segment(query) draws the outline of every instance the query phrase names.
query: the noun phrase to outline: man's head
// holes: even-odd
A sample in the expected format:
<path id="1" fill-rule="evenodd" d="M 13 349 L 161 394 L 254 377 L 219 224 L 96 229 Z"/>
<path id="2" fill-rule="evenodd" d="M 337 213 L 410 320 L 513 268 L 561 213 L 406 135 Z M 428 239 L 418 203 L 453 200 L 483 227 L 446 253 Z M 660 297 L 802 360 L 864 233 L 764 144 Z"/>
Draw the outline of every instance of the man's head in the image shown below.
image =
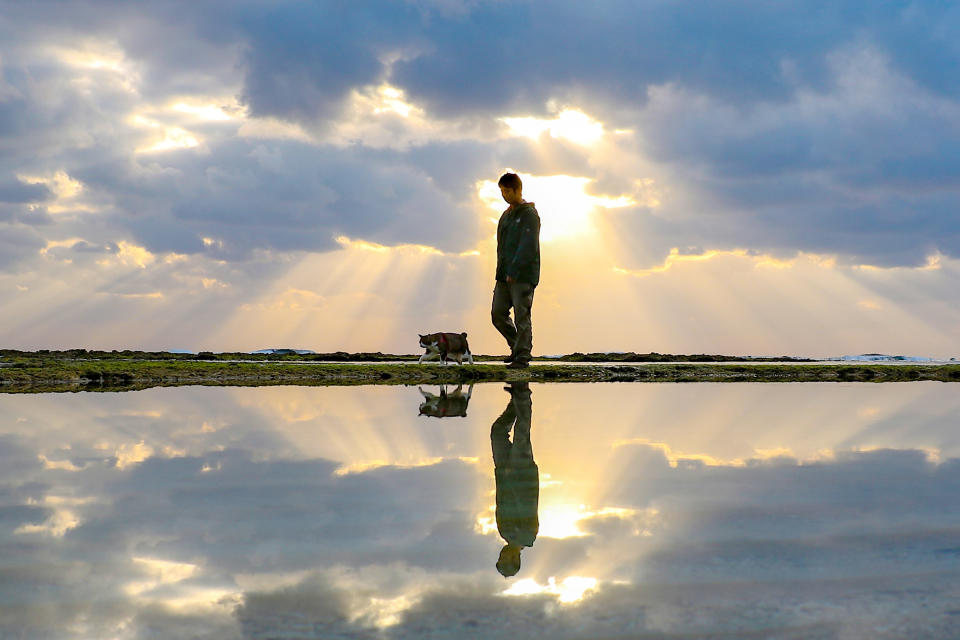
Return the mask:
<path id="1" fill-rule="evenodd" d="M 520 177 L 514 173 L 506 173 L 500 177 L 498 184 L 503 198 L 508 204 L 513 205 L 519 204 L 523 202 L 522 193 L 522 183 Z"/>
<path id="2" fill-rule="evenodd" d="M 521 563 L 520 554 L 522 547 L 508 543 L 501 550 L 496 566 L 498 572 L 506 578 L 516 575 L 519 571 Z"/>

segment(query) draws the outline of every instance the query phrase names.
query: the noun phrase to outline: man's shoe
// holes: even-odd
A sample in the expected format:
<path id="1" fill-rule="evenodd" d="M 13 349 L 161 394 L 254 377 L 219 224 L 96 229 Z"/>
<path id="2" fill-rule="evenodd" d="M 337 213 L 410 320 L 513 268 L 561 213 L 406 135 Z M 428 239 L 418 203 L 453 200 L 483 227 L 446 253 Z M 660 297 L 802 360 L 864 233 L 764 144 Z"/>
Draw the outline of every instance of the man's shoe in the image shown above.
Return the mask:
<path id="1" fill-rule="evenodd" d="M 509 364 L 513 362 L 514 362 L 514 356 L 511 354 L 502 360 L 503 363 Z"/>
<path id="2" fill-rule="evenodd" d="M 523 369 L 529 367 L 529 364 L 530 363 L 518 360 L 514 360 L 509 365 L 508 363 L 507 368 L 514 369 Z"/>

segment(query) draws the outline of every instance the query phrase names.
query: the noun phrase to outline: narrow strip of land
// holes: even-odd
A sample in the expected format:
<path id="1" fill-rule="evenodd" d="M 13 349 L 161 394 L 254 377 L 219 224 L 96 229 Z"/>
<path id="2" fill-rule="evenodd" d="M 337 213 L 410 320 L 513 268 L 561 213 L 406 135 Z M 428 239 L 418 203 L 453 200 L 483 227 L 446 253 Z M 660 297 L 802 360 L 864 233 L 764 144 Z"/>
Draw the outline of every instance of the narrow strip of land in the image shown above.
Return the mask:
<path id="1" fill-rule="evenodd" d="M 235 386 L 399 384 L 444 384 L 527 381 L 532 382 L 880 382 L 923 381 L 960 382 L 960 364 L 934 365 L 892 365 L 865 363 L 810 364 L 670 363 L 561 364 L 543 363 L 524 369 L 510 369 L 501 364 L 452 365 L 372 362 L 368 363 L 241 362 L 221 361 L 94 359 L 27 360 L 5 362 L 0 367 L 0 392 L 114 391 L 144 389 L 152 387 L 194 385 Z"/>

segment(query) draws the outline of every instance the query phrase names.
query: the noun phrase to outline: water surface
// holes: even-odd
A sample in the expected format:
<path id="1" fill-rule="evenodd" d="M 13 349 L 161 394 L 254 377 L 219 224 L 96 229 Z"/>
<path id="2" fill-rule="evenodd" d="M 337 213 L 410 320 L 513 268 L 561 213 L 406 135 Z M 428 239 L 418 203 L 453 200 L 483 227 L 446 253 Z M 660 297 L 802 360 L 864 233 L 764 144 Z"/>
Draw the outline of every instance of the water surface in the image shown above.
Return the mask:
<path id="1" fill-rule="evenodd" d="M 960 435 L 956 426 L 960 400 L 953 385 L 935 383 L 853 384 L 531 384 L 527 393 L 487 383 L 469 389 L 386 386 L 354 387 L 172 388 L 113 394 L 0 395 L 0 638 L 243 638 L 652 637 L 889 638 L 955 637 L 960 624 Z M 511 578 L 501 575 L 497 560 L 510 540 L 521 566 Z"/>

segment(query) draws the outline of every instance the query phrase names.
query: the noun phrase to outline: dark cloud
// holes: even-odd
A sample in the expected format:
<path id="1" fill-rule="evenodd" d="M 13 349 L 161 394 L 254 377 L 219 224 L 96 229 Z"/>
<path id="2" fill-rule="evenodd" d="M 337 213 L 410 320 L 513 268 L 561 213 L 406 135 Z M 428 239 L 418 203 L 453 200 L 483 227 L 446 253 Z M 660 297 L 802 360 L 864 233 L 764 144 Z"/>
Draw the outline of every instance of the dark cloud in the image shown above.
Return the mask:
<path id="1" fill-rule="evenodd" d="M 752 249 L 755 254 L 768 253 L 780 258 L 792 258 L 800 251 L 838 256 L 840 264 L 865 264 L 883 266 L 922 266 L 937 252 L 950 256 L 960 255 L 960 230 L 952 213 L 960 203 L 959 197 L 944 192 L 914 197 L 892 197 L 878 204 L 851 195 L 848 191 L 823 185 L 820 180 L 799 178 L 795 185 L 758 185 L 749 181 L 730 181 L 710 191 L 700 191 L 692 213 L 680 212 L 672 218 L 673 207 L 657 213 L 647 209 L 623 209 L 610 212 L 608 218 L 624 237 L 637 237 L 643 249 L 625 258 L 625 266 L 645 267 L 662 262 L 671 249 L 678 247 L 683 254 L 688 247 L 712 249 Z"/>
<path id="2" fill-rule="evenodd" d="M 349 617 L 352 601 L 350 593 L 327 583 L 321 576 L 312 576 L 293 586 L 270 592 L 254 592 L 246 594 L 243 604 L 237 609 L 236 614 L 245 638 L 262 638 L 275 637 L 279 630 L 290 631 L 296 630 L 303 633 L 344 634 L 357 637 L 364 629 L 350 622 Z"/>
<path id="3" fill-rule="evenodd" d="M 451 197 L 424 172 L 408 166 L 393 154 L 380 154 L 364 149 L 341 150 L 294 143 L 269 143 L 242 140 L 220 145 L 207 156 L 186 151 L 165 155 L 163 172 L 147 171 L 142 163 L 78 170 L 75 174 L 93 189 L 115 197 L 113 223 L 134 233 L 137 241 L 151 250 L 194 253 L 206 250 L 230 259 L 244 258 L 254 249 L 326 251 L 338 247 L 334 239 L 341 235 L 388 244 L 410 243 L 431 245 L 445 250 L 460 251 L 473 247 L 475 217 L 468 203 Z M 256 151 L 267 147 L 280 165 L 276 170 L 263 168 Z M 215 239 L 218 244 L 204 245 L 203 238 Z"/>
<path id="4" fill-rule="evenodd" d="M 841 261 L 889 266 L 922 264 L 936 250 L 955 257 L 960 249 L 953 212 L 960 203 L 960 191 L 956 187 L 960 159 L 954 150 L 960 131 L 950 115 L 955 106 L 921 89 L 914 80 L 896 75 L 883 54 L 872 48 L 854 47 L 837 54 L 831 61 L 831 90 L 824 93 L 802 92 L 791 103 L 733 108 L 711 99 L 671 88 L 658 93 L 640 114 L 643 153 L 660 161 L 667 183 L 679 185 L 685 197 L 665 201 L 657 215 L 625 211 L 614 213 L 629 234 L 650 239 L 658 248 L 637 259 L 658 262 L 669 248 L 697 245 L 715 248 L 743 248 L 792 254 L 798 250 L 839 255 Z"/>
<path id="5" fill-rule="evenodd" d="M 53 68 L 57 66 L 50 58 L 52 51 L 79 48 L 94 53 L 119 54 L 123 63 L 137 78 L 136 92 L 150 99 L 195 93 L 216 93 L 232 83 L 236 50 L 242 34 L 235 27 L 244 13 L 264 4 L 240 0 L 230 3 L 217 0 L 188 7 L 174 1 L 160 0 L 135 6 L 113 0 L 84 0 L 72 3 L 53 0 L 33 7 L 15 2 L 4 2 L 6 23 L 0 27 L 9 56 L 4 58 L 8 73 L 26 72 L 27 68 L 18 66 L 26 61 L 30 74 L 36 73 L 36 63 L 41 62 Z M 86 70 L 84 74 L 120 80 L 113 69 Z"/>
<path id="6" fill-rule="evenodd" d="M 6 484 L 3 488 L 7 491 L 13 488 L 12 482 L 18 478 L 25 478 L 32 472 L 40 471 L 41 466 L 39 460 L 32 456 L 30 447 L 18 437 L 4 433 L 0 438 L 0 462 L 3 468 L 2 478 L 12 484 Z M 29 495 L 21 496 L 19 489 L 26 485 L 17 482 L 18 492 L 4 495 L 5 499 L 14 495 L 25 498 L 30 497 L 36 497 L 36 495 Z"/>
<path id="7" fill-rule="evenodd" d="M 898 68 L 917 78 L 932 90 L 955 96 L 956 87 L 942 80 L 960 59 L 960 54 L 945 35 L 960 18 L 955 9 L 941 5 L 913 5 L 908 9 L 890 5 L 863 6 L 860 2 L 767 4 L 748 0 L 720 6 L 694 6 L 681 2 L 606 2 L 598 6 L 572 2 L 553 3 L 548 7 L 525 1 L 482 4 L 473 8 L 469 14 L 433 19 L 424 35 L 426 52 L 396 66 L 394 78 L 441 112 L 452 113 L 466 110 L 541 109 L 548 98 L 562 97 L 564 93 L 600 94 L 609 102 L 645 100 L 648 85 L 674 83 L 736 104 L 788 99 L 797 81 L 818 90 L 828 84 L 827 54 L 856 39 L 875 41 L 889 52 Z"/>
<path id="8" fill-rule="evenodd" d="M 40 507 L 21 505 L 0 507 L 0 530 L 8 534 L 19 527 L 25 525 L 38 525 L 43 523 L 49 518 L 51 514 L 50 510 Z"/>
<path id="9" fill-rule="evenodd" d="M 6 205 L 0 204 L 0 223 L 19 223 L 31 227 L 43 226 L 53 223 L 54 219 L 45 208 L 39 207 L 37 208 L 14 205 Z"/>
<path id="10" fill-rule="evenodd" d="M 270 61 L 285 60 L 280 78 L 298 78 L 284 87 L 271 87 L 270 101 L 260 101 L 260 112 L 295 118 L 303 117 L 301 102 L 330 110 L 329 101 L 310 97 L 327 86 L 338 101 L 349 87 L 377 81 L 372 49 L 396 47 L 416 52 L 393 64 L 391 79 L 436 115 L 544 113 L 548 99 L 589 106 L 613 118 L 611 125 L 640 128 L 646 155 L 684 169 L 677 186 L 694 192 L 704 213 L 688 225 L 626 227 L 633 234 L 656 232 L 659 249 L 640 260 L 656 262 L 674 246 L 745 247 L 790 254 L 799 250 L 839 254 L 844 260 L 889 266 L 922 264 L 933 250 L 960 256 L 952 213 L 960 203 L 956 189 L 960 135 L 951 116 L 957 88 L 944 80 L 960 60 L 960 53 L 944 35 L 960 18 L 954 8 L 926 5 L 865 7 L 851 2 L 823 6 L 804 3 L 769 4 L 745 1 L 719 7 L 695 7 L 680 2 L 579 4 L 553 2 L 548 9 L 524 1 L 469 5 L 456 12 L 433 11 L 357 13 L 341 21 L 339 38 L 304 44 L 303 30 L 321 32 L 312 13 L 303 13 L 289 44 L 271 40 Z M 317 58 L 334 61 L 333 47 L 363 24 L 376 31 L 385 19 L 395 26 L 389 37 L 351 40 L 351 47 L 341 47 L 352 62 L 338 67 L 336 80 L 323 75 L 330 66 L 314 64 Z M 659 85 L 683 90 L 675 109 L 664 110 L 662 119 L 628 113 L 628 105 L 651 105 L 649 87 Z M 246 84 L 257 90 L 264 70 L 256 55 L 261 31 L 252 30 Z M 539 162 L 506 152 L 497 156 L 534 171 Z M 283 7 L 272 18 L 287 26 L 293 7 Z M 708 106 L 699 112 L 690 109 L 706 98 Z"/>
<path id="11" fill-rule="evenodd" d="M 39 234 L 31 228 L 15 224 L 4 224 L 0 218 L 0 271 L 16 271 L 18 264 L 23 260 L 36 254 L 46 243 Z"/>
<path id="12" fill-rule="evenodd" d="M 344 99 L 353 88 L 377 82 L 385 73 L 379 58 L 401 42 L 400 36 L 416 18 L 416 13 L 402 3 L 373 2 L 360 5 L 336 1 L 310 6 L 291 4 L 254 12 L 240 18 L 247 40 L 244 89 L 242 97 L 255 115 L 272 115 L 286 118 L 314 120 L 336 116 Z"/>
<path id="13" fill-rule="evenodd" d="M 791 458 L 752 462 L 743 468 L 713 467 L 685 464 L 671 468 L 658 450 L 639 445 L 618 449 L 618 454 L 633 462 L 629 467 L 632 471 L 623 478 L 618 502 L 644 508 L 656 503 L 661 509 L 671 502 L 670 493 L 683 495 L 681 511 L 697 512 L 693 518 L 678 518 L 670 527 L 679 527 L 670 534 L 692 541 L 703 537 L 718 538 L 745 536 L 750 539 L 775 539 L 804 526 L 807 536 L 842 534 L 872 536 L 885 535 L 890 530 L 919 528 L 921 535 L 941 531 L 944 526 L 954 526 L 955 515 L 943 513 L 942 504 L 955 500 L 944 491 L 960 475 L 960 466 L 955 459 L 934 467 L 922 451 L 882 450 L 863 453 L 839 453 L 833 462 L 799 464 Z M 689 481 L 700 487 L 709 486 L 710 492 L 688 502 L 695 492 Z"/>
<path id="14" fill-rule="evenodd" d="M 101 163 L 104 157 L 130 152 L 125 144 L 134 139 L 126 124 L 126 119 L 138 101 L 122 83 L 116 73 L 105 69 L 77 70 L 48 56 L 25 55 L 14 60 L 0 59 L 0 67 L 7 90 L 0 94 L 0 148 L 5 152 L 0 158 L 0 175 L 4 172 L 45 175 L 71 168 L 75 161 L 73 156 L 95 156 Z M 85 81 L 77 81 L 77 74 L 85 76 Z"/>
<path id="15" fill-rule="evenodd" d="M 141 607 L 136 613 L 130 625 L 134 631 L 136 640 L 163 640 L 170 637 L 187 638 L 194 640 L 235 640 L 242 635 L 237 620 L 228 617 L 212 615 L 206 612 L 195 613 L 176 608 L 159 605 Z"/>
<path id="16" fill-rule="evenodd" d="M 248 260 L 255 250 L 328 251 L 339 234 L 387 244 L 418 243 L 456 252 L 474 247 L 478 237 L 473 184 L 508 165 L 530 173 L 566 172 L 598 178 L 598 189 L 628 186 L 638 168 L 596 169 L 583 150 L 545 136 L 538 147 L 526 141 L 423 141 L 404 151 L 237 139 L 236 128 L 191 124 L 204 143 L 197 149 L 137 156 L 152 130 L 130 124 L 129 115 L 201 93 L 222 100 L 234 95 L 255 115 L 296 122 L 321 136 L 340 118 L 351 91 L 389 80 L 434 119 L 487 121 L 509 115 L 550 114 L 548 104 L 581 106 L 613 128 L 635 129 L 638 153 L 685 199 L 665 200 L 660 218 L 641 210 L 614 219 L 623 235 L 647 244 L 636 265 L 657 264 L 671 247 L 741 248 L 790 255 L 800 251 L 835 253 L 844 261 L 892 266 L 922 264 L 931 252 L 960 255 L 957 223 L 960 130 L 956 125 L 960 52 L 954 43 L 960 11 L 944 3 L 780 2 L 745 0 L 709 7 L 673 0 L 642 2 L 480 2 L 379 0 L 358 5 L 340 2 L 147 3 L 5 3 L 0 85 L 0 220 L 56 228 L 61 238 L 95 232 L 94 244 L 129 235 L 152 251 L 207 252 L 232 261 Z M 80 178 L 102 215 L 95 221 L 78 209 L 65 224 L 41 210 L 26 213 L 17 206 L 51 200 L 50 190 L 9 176 L 54 171 Z M 96 44 L 118 59 L 121 69 L 86 67 L 54 51 Z M 0 258 L 7 268 L 31 254 L 27 251 Z M 278 162 L 257 154 L 260 148 L 281 158 Z"/>
<path id="17" fill-rule="evenodd" d="M 69 532 L 70 541 L 83 547 L 125 544 L 124 539 L 140 530 L 166 531 L 157 550 L 187 560 L 197 554 L 206 557 L 209 566 L 233 573 L 251 571 L 268 564 L 278 571 L 294 571 L 320 561 L 329 566 L 347 561 L 361 565 L 404 559 L 407 563 L 446 568 L 465 547 L 460 541 L 443 541 L 444 532 L 475 537 L 470 516 L 459 506 L 466 486 L 473 484 L 472 472 L 460 463 L 446 463 L 413 471 L 386 469 L 340 477 L 332 474 L 338 465 L 326 461 L 254 463 L 246 452 L 229 451 L 200 458 L 149 459 L 126 474 L 116 473 L 118 499 L 115 508 Z M 253 514 L 268 511 L 275 515 L 262 520 Z M 200 473 L 204 466 L 216 468 L 216 472 Z M 227 522 L 244 523 L 241 527 L 226 526 Z M 137 522 L 131 531 L 124 521 Z M 471 557 L 474 569 L 481 558 Z"/>
<path id="18" fill-rule="evenodd" d="M 14 203 L 18 204 L 43 201 L 48 199 L 52 195 L 49 189 L 43 184 L 37 184 L 25 183 L 18 179 L 6 178 L 8 179 L 0 179 L 0 203 Z"/>

